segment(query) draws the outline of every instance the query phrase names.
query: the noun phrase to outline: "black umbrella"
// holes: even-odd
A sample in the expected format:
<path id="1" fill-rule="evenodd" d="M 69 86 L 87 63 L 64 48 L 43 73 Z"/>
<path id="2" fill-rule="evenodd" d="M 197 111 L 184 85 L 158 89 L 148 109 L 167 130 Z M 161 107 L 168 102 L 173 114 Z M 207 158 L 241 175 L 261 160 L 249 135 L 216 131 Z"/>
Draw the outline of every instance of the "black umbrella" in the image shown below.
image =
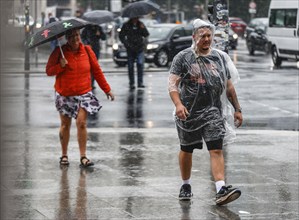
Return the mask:
<path id="1" fill-rule="evenodd" d="M 30 49 L 50 41 L 57 39 L 62 36 L 65 35 L 66 31 L 74 29 L 80 29 L 90 24 L 92 24 L 91 23 L 82 19 L 77 18 L 73 18 L 71 19 L 63 20 L 50 23 L 47 25 L 41 28 L 35 33 L 30 36 L 26 43 L 26 46 Z M 59 46 L 63 57 L 64 57 L 59 40 L 58 39 Z"/>
<path id="2" fill-rule="evenodd" d="M 110 22 L 114 20 L 114 14 L 112 12 L 105 10 L 93 10 L 95 11 L 85 12 L 82 18 L 87 21 L 94 22 L 92 23 L 100 24 Z"/>
<path id="3" fill-rule="evenodd" d="M 128 18 L 138 17 L 149 14 L 150 13 L 154 11 L 159 11 L 160 6 L 150 1 L 140 1 L 132 3 L 131 3 L 125 7 L 122 11 L 122 17 L 130 17 Z"/>

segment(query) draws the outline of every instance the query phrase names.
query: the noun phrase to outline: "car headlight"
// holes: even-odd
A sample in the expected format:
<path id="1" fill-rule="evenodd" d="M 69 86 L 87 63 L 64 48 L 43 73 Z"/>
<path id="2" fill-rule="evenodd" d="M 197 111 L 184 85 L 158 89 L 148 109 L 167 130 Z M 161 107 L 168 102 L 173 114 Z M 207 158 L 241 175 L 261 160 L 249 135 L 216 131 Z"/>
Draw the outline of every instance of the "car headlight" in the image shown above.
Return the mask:
<path id="1" fill-rule="evenodd" d="M 41 28 L 42 25 L 40 23 L 36 23 L 36 28 L 38 28 L 36 29 Z"/>
<path id="2" fill-rule="evenodd" d="M 150 50 L 155 49 L 159 47 L 159 44 L 148 44 L 147 46 L 147 50 Z"/>
<path id="3" fill-rule="evenodd" d="M 233 38 L 236 39 L 238 38 L 238 35 L 237 34 L 233 34 Z"/>
<path id="4" fill-rule="evenodd" d="M 118 50 L 119 49 L 119 45 L 116 43 L 114 43 L 112 47 L 114 51 L 115 50 Z"/>

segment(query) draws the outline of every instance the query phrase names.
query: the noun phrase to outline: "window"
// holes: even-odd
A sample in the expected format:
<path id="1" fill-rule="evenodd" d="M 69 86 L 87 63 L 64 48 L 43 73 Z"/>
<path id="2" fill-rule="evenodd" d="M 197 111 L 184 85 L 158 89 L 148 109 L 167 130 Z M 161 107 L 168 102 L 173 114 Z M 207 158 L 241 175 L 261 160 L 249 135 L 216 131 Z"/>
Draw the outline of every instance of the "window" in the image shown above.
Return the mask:
<path id="1" fill-rule="evenodd" d="M 297 9 L 289 9 L 291 10 L 286 10 L 286 15 L 285 26 L 291 28 L 296 28 L 297 13 Z"/>
<path id="2" fill-rule="evenodd" d="M 180 29 L 176 29 L 173 35 L 179 35 L 181 37 L 185 36 L 184 35 L 184 29 L 182 28 L 178 28 Z"/>
<path id="3" fill-rule="evenodd" d="M 283 27 L 292 28 L 296 28 L 297 13 L 297 9 L 272 9 L 270 13 L 270 21 L 269 26 L 272 27 Z"/>
<path id="4" fill-rule="evenodd" d="M 193 32 L 192 26 L 191 28 L 187 27 L 186 29 L 185 27 L 185 36 L 192 36 Z"/>
<path id="5" fill-rule="evenodd" d="M 47 0 L 47 7 L 58 5 L 59 6 L 66 6 L 70 4 L 70 0 Z"/>

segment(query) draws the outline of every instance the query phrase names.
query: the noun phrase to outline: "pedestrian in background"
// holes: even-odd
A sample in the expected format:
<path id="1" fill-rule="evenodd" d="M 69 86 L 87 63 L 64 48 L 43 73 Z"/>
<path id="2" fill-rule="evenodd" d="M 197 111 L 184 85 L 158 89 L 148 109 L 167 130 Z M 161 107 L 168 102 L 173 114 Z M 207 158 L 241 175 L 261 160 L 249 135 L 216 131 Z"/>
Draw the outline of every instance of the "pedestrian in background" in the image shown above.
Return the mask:
<path id="1" fill-rule="evenodd" d="M 45 16 L 46 18 L 45 12 L 41 12 L 41 23 L 42 27 L 45 26 Z"/>
<path id="2" fill-rule="evenodd" d="M 82 13 L 81 10 L 76 10 L 75 13 L 75 17 L 77 18 L 81 18 L 82 17 Z"/>
<path id="3" fill-rule="evenodd" d="M 52 12 L 48 13 L 48 24 L 59 20 L 58 18 L 54 17 L 52 13 L 50 13 Z M 52 40 L 50 43 L 51 51 L 53 51 L 58 45 L 58 39 L 54 39 L 56 40 Z"/>
<path id="4" fill-rule="evenodd" d="M 242 115 L 240 105 L 238 101 L 235 89 L 232 82 L 234 78 L 238 77 L 238 73 L 229 56 L 225 53 L 217 49 L 211 48 L 215 28 L 213 25 L 200 19 L 196 19 L 193 23 L 193 45 L 177 54 L 174 59 L 170 69 L 169 82 L 168 88 L 170 96 L 175 106 L 175 121 L 181 148 L 179 155 L 179 162 L 183 183 L 180 190 L 179 197 L 180 200 L 191 200 L 192 194 L 190 182 L 192 163 L 192 154 L 194 149 L 202 149 L 204 140 L 210 155 L 211 170 L 215 182 L 216 190 L 216 205 L 222 205 L 231 202 L 238 198 L 241 194 L 240 190 L 231 186 L 226 185 L 225 180 L 223 149 L 223 143 L 226 133 L 226 127 L 225 117 L 223 110 L 227 107 L 223 105 L 224 99 L 229 100 L 234 109 L 234 117 L 237 128 L 242 124 Z"/>
<path id="5" fill-rule="evenodd" d="M 101 88 L 106 94 L 108 99 L 114 100 L 114 96 L 108 83 L 99 65 L 95 55 L 90 47 L 84 45 L 81 41 L 79 29 L 67 31 L 65 36 L 67 41 L 67 43 L 61 47 L 65 57 L 63 58 L 58 47 L 53 51 L 49 58 L 46 68 L 46 72 L 48 76 L 56 76 L 55 87 L 55 100 L 56 108 L 60 115 L 61 122 L 59 135 L 62 151 L 62 155 L 60 158 L 60 165 L 69 165 L 68 156 L 68 147 L 72 118 L 76 119 L 77 133 L 77 137 L 80 153 L 80 163 L 81 167 L 86 167 L 95 165 L 86 157 L 87 131 L 87 125 L 86 123 L 88 114 L 94 114 L 98 112 L 102 106 L 99 101 L 92 92 L 90 72 L 94 74 L 95 79 Z"/>
<path id="6" fill-rule="evenodd" d="M 100 55 L 100 51 L 101 47 L 100 44 L 100 40 L 106 40 L 106 35 L 100 25 L 88 25 L 88 26 L 84 28 L 81 35 L 82 41 L 84 44 L 89 45 L 90 45 L 92 49 L 96 56 L 97 60 L 99 59 Z M 91 79 L 92 87 L 94 90 L 94 78 L 92 74 Z"/>
<path id="7" fill-rule="evenodd" d="M 144 24 L 140 21 L 138 17 L 131 18 L 125 23 L 124 23 L 119 34 L 119 38 L 126 48 L 128 57 L 128 65 L 129 85 L 130 89 L 135 89 L 134 64 L 136 60 L 137 66 L 137 84 L 138 88 L 144 88 L 143 80 L 144 62 L 144 52 L 146 39 L 149 35 L 148 31 Z"/>

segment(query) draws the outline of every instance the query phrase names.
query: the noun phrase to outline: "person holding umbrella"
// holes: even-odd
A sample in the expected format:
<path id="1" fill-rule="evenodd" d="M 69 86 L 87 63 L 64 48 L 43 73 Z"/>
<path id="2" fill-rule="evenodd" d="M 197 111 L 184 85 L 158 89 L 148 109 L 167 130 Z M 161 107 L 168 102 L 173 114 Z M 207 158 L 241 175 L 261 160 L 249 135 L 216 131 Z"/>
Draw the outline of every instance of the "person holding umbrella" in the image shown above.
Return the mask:
<path id="1" fill-rule="evenodd" d="M 48 76 L 56 76 L 55 87 L 55 100 L 56 108 L 59 113 L 61 122 L 59 134 L 62 152 L 62 156 L 60 158 L 60 165 L 69 165 L 68 156 L 68 145 L 70 137 L 70 131 L 72 118 L 76 119 L 77 135 L 80 153 L 80 167 L 87 167 L 95 165 L 86 157 L 87 132 L 86 122 L 88 113 L 93 114 L 99 111 L 102 106 L 99 101 L 92 92 L 91 81 L 91 72 L 102 90 L 106 93 L 108 99 L 114 100 L 114 96 L 108 83 L 98 63 L 96 56 L 90 47 L 91 46 L 85 46 L 81 41 L 79 29 L 71 29 L 66 31 L 65 35 L 67 43 L 60 48 L 58 47 L 53 51 L 49 58 L 46 68 L 46 72 Z"/>
<path id="2" fill-rule="evenodd" d="M 106 40 L 106 35 L 100 25 L 87 25 L 83 30 L 81 36 L 83 44 L 90 45 L 92 49 L 96 56 L 97 60 L 99 59 L 100 55 L 100 40 Z M 94 90 L 94 78 L 92 75 L 91 78 L 92 87 Z"/>
<path id="3" fill-rule="evenodd" d="M 59 19 L 53 16 L 54 15 L 50 12 L 49 14 L 48 12 L 48 24 L 51 23 L 58 21 Z M 58 46 L 58 39 L 55 39 L 50 42 L 51 52 Z"/>
<path id="4" fill-rule="evenodd" d="M 135 89 L 134 69 L 134 65 L 135 59 L 137 64 L 137 82 L 138 88 L 144 88 L 143 80 L 144 62 L 144 54 L 145 40 L 149 35 L 148 31 L 144 24 L 140 21 L 138 17 L 134 17 L 129 19 L 126 23 L 124 23 L 119 34 L 119 38 L 126 48 L 127 49 L 128 63 L 129 85 L 130 89 Z"/>

